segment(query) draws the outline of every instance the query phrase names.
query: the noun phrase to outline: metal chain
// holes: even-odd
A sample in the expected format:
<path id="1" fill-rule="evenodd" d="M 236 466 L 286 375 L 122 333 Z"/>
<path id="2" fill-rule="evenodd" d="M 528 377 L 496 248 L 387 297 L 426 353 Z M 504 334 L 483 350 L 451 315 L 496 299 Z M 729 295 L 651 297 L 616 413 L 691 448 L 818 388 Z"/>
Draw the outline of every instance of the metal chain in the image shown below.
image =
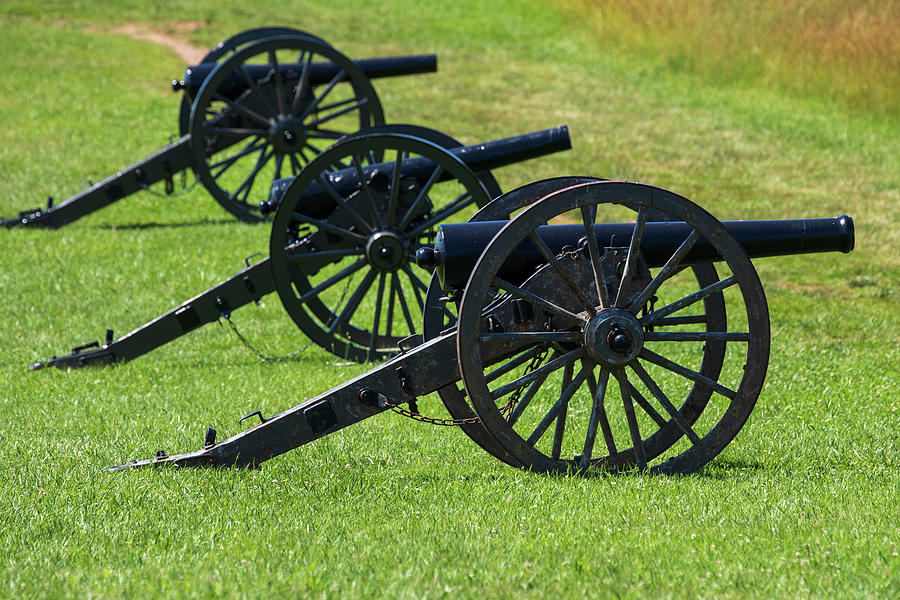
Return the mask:
<path id="1" fill-rule="evenodd" d="M 422 415 L 416 411 L 409 410 L 398 405 L 392 405 L 391 410 L 396 413 L 416 421 L 438 426 L 457 426 L 471 424 L 481 423 L 481 419 L 478 417 L 463 418 L 459 419 L 433 417 Z M 505 406 L 499 409 L 504 418 L 507 418 L 519 401 L 526 386 L 524 385 L 516 389 Z M 545 360 L 550 348 L 549 344 L 544 347 L 542 351 L 534 357 L 524 371 L 523 377 L 539 367 L 541 363 Z"/>
<path id="2" fill-rule="evenodd" d="M 308 342 L 296 350 L 288 354 L 280 356 L 269 356 L 263 353 L 251 344 L 243 334 L 238 329 L 231 318 L 230 312 L 221 315 L 228 324 L 233 332 L 241 343 L 253 354 L 263 362 L 278 363 L 292 360 L 300 354 L 314 342 Z M 342 304 L 349 290 L 352 280 L 352 275 L 348 280 L 340 297 L 336 303 L 333 312 Z"/>

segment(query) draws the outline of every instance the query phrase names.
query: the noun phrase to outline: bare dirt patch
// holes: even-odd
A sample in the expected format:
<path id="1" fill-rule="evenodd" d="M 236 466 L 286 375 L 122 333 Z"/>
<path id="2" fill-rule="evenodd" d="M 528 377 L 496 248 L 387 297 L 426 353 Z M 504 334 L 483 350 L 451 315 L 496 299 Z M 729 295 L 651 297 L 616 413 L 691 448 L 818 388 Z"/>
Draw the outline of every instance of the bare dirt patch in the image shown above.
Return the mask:
<path id="1" fill-rule="evenodd" d="M 196 64 L 205 56 L 208 50 L 191 44 L 184 39 L 191 33 L 203 25 L 203 21 L 183 21 L 157 25 L 130 23 L 122 25 L 114 29 L 113 33 L 124 35 L 137 40 L 149 41 L 168 48 L 172 50 L 188 64 Z"/>

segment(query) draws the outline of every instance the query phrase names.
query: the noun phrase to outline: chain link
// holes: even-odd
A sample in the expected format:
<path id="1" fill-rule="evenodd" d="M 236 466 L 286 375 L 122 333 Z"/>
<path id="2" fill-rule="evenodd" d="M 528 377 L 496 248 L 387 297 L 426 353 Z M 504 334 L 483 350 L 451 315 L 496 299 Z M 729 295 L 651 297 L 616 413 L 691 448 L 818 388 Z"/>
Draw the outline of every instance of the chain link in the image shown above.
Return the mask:
<path id="1" fill-rule="evenodd" d="M 232 331 L 241 343 L 253 354 L 263 362 L 278 363 L 292 360 L 303 352 L 307 348 L 314 342 L 308 342 L 296 350 L 288 354 L 280 356 L 268 356 L 253 346 L 239 330 L 232 320 L 229 311 L 221 315 L 229 325 Z M 352 276 L 348 280 L 340 297 L 336 303 L 335 308 L 331 313 L 335 313 L 337 308 L 342 304 L 349 290 L 352 280 Z"/>

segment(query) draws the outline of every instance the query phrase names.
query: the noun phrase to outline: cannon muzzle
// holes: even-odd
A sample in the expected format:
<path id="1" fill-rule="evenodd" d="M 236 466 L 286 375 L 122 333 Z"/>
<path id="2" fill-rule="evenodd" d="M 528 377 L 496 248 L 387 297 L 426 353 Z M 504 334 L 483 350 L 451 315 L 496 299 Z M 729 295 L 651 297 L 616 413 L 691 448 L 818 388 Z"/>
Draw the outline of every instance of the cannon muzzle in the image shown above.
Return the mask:
<path id="1" fill-rule="evenodd" d="M 354 64 L 370 79 L 437 72 L 437 59 L 435 54 L 392 57 L 381 57 L 353 60 Z M 183 79 L 172 86 L 175 91 L 183 89 L 188 96 L 193 98 L 214 69 L 221 63 L 210 62 L 187 66 Z M 339 67 L 331 62 L 310 63 L 309 82 L 313 85 L 326 85 L 339 74 Z M 237 97 L 247 89 L 246 79 L 242 73 L 233 71 L 218 92 L 229 98 Z M 248 64 L 243 66 L 243 70 L 249 78 L 257 84 L 261 84 L 272 76 L 272 66 L 267 64 Z M 284 81 L 299 81 L 303 67 L 300 62 L 280 65 L 280 72 Z"/>
<path id="2" fill-rule="evenodd" d="M 848 253 L 854 248 L 854 225 L 851 217 L 843 215 L 835 218 L 740 221 L 723 222 L 726 227 L 742 246 L 750 258 L 838 251 Z M 422 248 L 416 256 L 420 267 L 436 269 L 443 289 L 463 289 L 478 259 L 491 240 L 508 221 L 487 221 L 483 222 L 441 225 L 433 248 Z M 662 267 L 693 230 L 685 222 L 648 222 L 642 239 L 641 250 L 649 268 Z M 510 281 L 522 281 L 533 273 L 536 266 L 545 262 L 538 250 L 530 241 L 524 241 L 512 254 L 499 272 L 502 277 Z M 581 247 L 585 232 L 583 225 L 551 225 L 538 228 L 538 235 L 555 254 L 567 247 Z M 634 225 L 630 223 L 599 223 L 594 226 L 600 247 L 627 247 L 631 239 Z M 718 254 L 707 240 L 701 238 L 684 258 L 681 264 L 694 264 L 719 260 Z"/>
<path id="3" fill-rule="evenodd" d="M 472 171 L 481 172 L 565 150 L 571 149 L 571 141 L 567 125 L 552 128 L 488 142 L 455 148 L 448 150 L 465 163 Z M 331 197 L 319 184 L 313 184 L 308 188 L 303 201 L 304 214 L 317 218 L 325 217 L 334 207 Z M 329 185 L 340 195 L 348 197 L 360 184 L 358 175 L 354 167 L 333 172 L 329 177 Z M 404 161 L 402 171 L 403 177 L 413 177 L 422 181 L 426 180 L 437 167 L 431 160 L 421 157 Z M 271 190 L 270 199 L 263 211 L 271 211 L 280 204 L 285 192 L 295 177 L 274 180 Z M 391 177 L 395 163 L 391 161 L 367 166 L 363 168 L 364 177 L 370 178 L 377 173 Z M 452 176 L 445 172 L 438 180 L 442 181 Z"/>

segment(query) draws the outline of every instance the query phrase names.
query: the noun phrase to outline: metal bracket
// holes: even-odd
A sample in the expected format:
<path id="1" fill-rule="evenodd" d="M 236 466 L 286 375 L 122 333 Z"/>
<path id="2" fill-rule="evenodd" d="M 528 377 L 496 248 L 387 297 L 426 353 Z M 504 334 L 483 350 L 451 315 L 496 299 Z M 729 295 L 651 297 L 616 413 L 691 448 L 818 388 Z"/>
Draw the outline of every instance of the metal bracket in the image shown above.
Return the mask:
<path id="1" fill-rule="evenodd" d="M 264 418 L 260 410 L 256 410 L 244 416 L 239 419 L 239 424 L 245 420 L 254 416 L 258 416 L 261 423 L 266 423 L 269 419 Z"/>

